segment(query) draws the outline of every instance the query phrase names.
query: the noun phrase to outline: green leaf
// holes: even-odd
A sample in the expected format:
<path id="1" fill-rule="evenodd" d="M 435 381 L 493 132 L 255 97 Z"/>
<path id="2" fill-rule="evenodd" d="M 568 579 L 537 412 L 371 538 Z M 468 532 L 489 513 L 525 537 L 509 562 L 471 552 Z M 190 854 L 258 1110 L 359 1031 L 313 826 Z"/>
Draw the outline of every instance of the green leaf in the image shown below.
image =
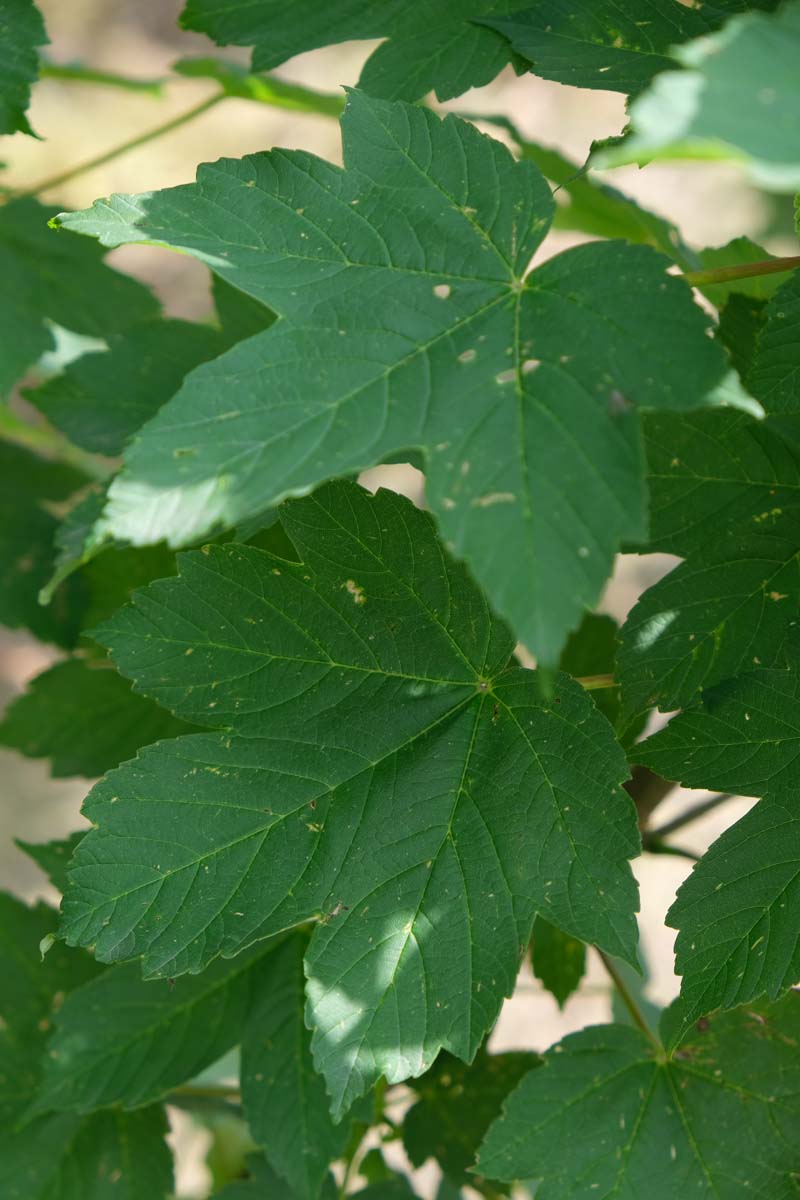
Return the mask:
<path id="1" fill-rule="evenodd" d="M 332 1122 L 324 1081 L 314 1068 L 311 1052 L 311 1034 L 304 1024 L 304 989 L 303 958 L 308 938 L 294 936 L 271 956 L 269 974 L 263 981 L 243 1035 L 241 1079 L 243 1108 L 255 1140 L 265 1147 L 265 1156 L 274 1170 L 286 1180 L 297 1200 L 317 1200 L 331 1162 L 343 1155 L 350 1137 L 351 1121 Z"/>
<path id="2" fill-rule="evenodd" d="M 167 1127 L 162 1111 L 153 1108 L 129 1117 L 114 1112 L 84 1119 L 68 1115 L 30 1120 L 28 1110 L 37 1090 L 41 1057 L 52 1022 L 63 1001 L 98 975 L 98 966 L 89 956 L 71 951 L 56 941 L 42 961 L 38 944 L 56 930 L 57 914 L 42 904 L 31 909 L 9 896 L 0 893 L 0 952 L 4 964 L 0 984 L 0 1199 L 5 1200 L 141 1200 L 141 1195 L 166 1200 L 172 1189 L 171 1159 L 163 1137 Z"/>
<path id="3" fill-rule="evenodd" d="M 292 1194 L 289 1188 L 272 1169 L 261 1155 L 251 1155 L 247 1160 L 248 1178 L 231 1184 L 215 1195 L 221 1200 L 266 1200 L 292 1200 Z M 336 1193 L 335 1187 L 329 1189 L 325 1200 L 332 1200 Z"/>
<path id="4" fill-rule="evenodd" d="M 78 844 L 85 834 L 85 828 L 72 833 L 66 839 L 34 844 L 16 838 L 16 845 L 41 868 L 52 885 L 63 894 L 67 883 L 67 866 Z"/>
<path id="5" fill-rule="evenodd" d="M 750 14 L 733 18 L 721 32 L 674 49 L 674 56 L 687 70 L 666 72 L 657 77 L 648 91 L 631 105 L 632 136 L 595 157 L 598 167 L 680 157 L 731 160 L 742 164 L 757 184 L 778 191 L 796 191 L 800 185 L 800 79 L 796 68 L 800 52 L 800 2 L 791 0 L 772 15 Z"/>
<path id="6" fill-rule="evenodd" d="M 3 280 L 0 308 L 0 395 L 6 394 L 30 366 L 55 344 L 51 328 L 53 322 L 81 335 L 104 337 L 158 314 L 158 304 L 147 288 L 103 264 L 103 251 L 75 237 L 59 238 L 46 225 L 58 210 L 41 205 L 33 199 L 19 199 L 0 207 L 0 276 Z"/>
<path id="7" fill-rule="evenodd" d="M 269 976 L 272 944 L 262 942 L 233 959 L 218 959 L 201 974 L 172 981 L 144 982 L 138 963 L 121 964 L 106 971 L 69 995 L 55 1017 L 55 1032 L 48 1045 L 41 1084 L 35 1103 L 34 1112 L 69 1111 L 84 1113 L 116 1104 L 135 1109 L 162 1097 L 201 1072 L 238 1043 L 252 1000 Z"/>
<path id="8" fill-rule="evenodd" d="M 693 871 L 668 915 L 668 923 L 680 929 L 676 944 L 676 968 L 683 976 L 681 993 L 687 1005 L 686 1021 L 719 1007 L 742 1003 L 765 994 L 773 998 L 800 979 L 800 947 L 796 938 L 800 908 L 800 830 L 795 807 L 797 742 L 800 737 L 800 681 L 795 671 L 759 670 L 709 690 L 698 703 L 671 721 L 667 727 L 636 748 L 635 760 L 687 786 L 764 797 L 753 810 L 718 839 Z"/>
<path id="9" fill-rule="evenodd" d="M 51 759 L 51 775 L 58 777 L 79 775 L 95 778 L 134 756 L 141 746 L 194 731 L 191 727 L 132 691 L 129 683 L 105 664 L 92 664 L 84 659 L 70 659 L 47 670 L 33 680 L 24 694 L 13 702 L 0 725 L 0 744 L 17 749 L 28 757 Z"/>
<path id="10" fill-rule="evenodd" d="M 704 284 L 700 287 L 704 295 L 718 308 L 723 308 L 729 301 L 732 295 L 744 295 L 755 299 L 768 300 L 792 273 L 787 271 L 743 278 L 715 284 Z M 709 247 L 699 251 L 697 256 L 703 269 L 715 269 L 753 263 L 763 263 L 776 257 L 748 237 L 738 237 L 719 247 Z"/>
<path id="11" fill-rule="evenodd" d="M 70 467 L 46 461 L 19 447 L 0 441 L 0 623 L 13 628 L 27 628 L 41 640 L 67 646 L 73 645 L 78 635 L 81 611 L 85 602 L 85 589 L 80 581 L 71 581 L 58 591 L 51 606 L 44 609 L 39 603 L 38 594 L 53 572 L 55 560 L 54 538 L 59 524 L 51 510 L 86 483 L 85 477 Z"/>
<path id="12" fill-rule="evenodd" d="M 30 90 L 38 75 L 38 47 L 48 42 L 42 17 L 32 0 L 0 0 L 0 30 L 2 34 L 0 41 L 0 134 L 8 134 L 20 131 L 29 134 L 33 133 L 25 114 L 30 101 Z"/>
<path id="13" fill-rule="evenodd" d="M 763 324 L 766 301 L 739 294 L 734 292 L 730 295 L 721 312 L 717 331 L 717 335 L 728 351 L 733 365 L 741 378 L 746 381 L 755 354 L 757 336 Z"/>
<path id="14" fill-rule="evenodd" d="M 29 388 L 25 394 L 49 420 L 74 443 L 91 452 L 113 456 L 120 454 L 130 437 L 178 390 L 185 375 L 200 363 L 214 358 L 226 348 L 223 338 L 210 327 L 177 320 L 153 320 L 109 336 L 107 350 L 84 355 L 68 365 L 65 371 L 34 390 Z"/>
<path id="15" fill-rule="evenodd" d="M 528 1051 L 492 1055 L 481 1048 L 473 1063 L 466 1065 L 448 1055 L 442 1055 L 431 1070 L 412 1085 L 419 1098 L 406 1114 L 403 1124 L 403 1145 L 413 1165 L 419 1168 L 428 1158 L 434 1158 L 451 1181 L 458 1186 L 476 1185 L 475 1177 L 468 1173 L 474 1164 L 478 1148 L 491 1123 L 499 1114 L 503 1102 L 522 1077 L 540 1062 L 539 1056 Z"/>
<path id="16" fill-rule="evenodd" d="M 580 986 L 586 969 L 586 947 L 584 943 L 555 927 L 538 915 L 533 928 L 531 948 L 531 961 L 534 974 L 554 997 L 561 1010 L 567 1000 Z"/>
<path id="17" fill-rule="evenodd" d="M 536 1200 L 606 1200 L 620 1196 L 665 1200 L 687 1195 L 714 1200 L 738 1200 L 745 1195 L 772 1200 L 787 1200 L 796 1195 L 797 1139 L 800 1134 L 800 1060 L 792 1051 L 800 1034 L 800 998 L 792 994 L 778 1004 L 727 1014 L 693 1031 L 673 1056 L 662 1062 L 639 1030 L 614 1025 L 589 1028 L 566 1038 L 549 1052 L 542 1067 L 530 1073 L 508 1099 L 503 1115 L 490 1130 L 479 1157 L 479 1170 L 502 1180 L 541 1178 Z"/>
<path id="18" fill-rule="evenodd" d="M 747 385 L 769 414 L 779 417 L 796 417 L 800 412 L 800 271 L 795 271 L 772 297 L 765 310 L 763 324 L 758 335 L 753 363 L 747 377 Z"/>
<path id="19" fill-rule="evenodd" d="M 634 809 L 621 784 L 627 769 L 611 731 L 582 688 L 562 675 L 550 700 L 542 700 L 534 673 L 513 667 L 513 641 L 461 567 L 446 560 L 429 517 L 397 495 L 339 483 L 283 507 L 281 521 L 303 560 L 298 565 L 245 546 L 225 545 L 180 557 L 181 578 L 152 584 L 97 634 L 138 688 L 187 719 L 223 726 L 225 732 L 178 739 L 149 749 L 94 790 L 84 810 L 96 825 L 76 852 L 63 926 L 69 942 L 94 945 L 101 961 L 141 955 L 148 975 L 196 971 L 218 952 L 227 955 L 287 925 L 319 917 L 306 962 L 314 1053 L 339 1113 L 383 1073 L 391 1083 L 425 1071 L 443 1046 L 469 1059 L 512 988 L 536 909 L 573 934 L 634 961 L 636 888 L 627 861 L 639 846 Z M 226 819 L 208 822 L 209 808 Z"/>
<path id="20" fill-rule="evenodd" d="M 677 44 L 707 33 L 718 25 L 721 18 L 710 6 L 687 7 L 674 0 L 629 0 L 623 8 L 611 0 L 536 0 L 509 17 L 487 18 L 483 21 L 507 37 L 518 54 L 531 62 L 531 71 L 542 77 L 578 87 L 636 93 L 646 86 L 657 73 L 675 65 L 670 50 Z"/>
<path id="21" fill-rule="evenodd" d="M 345 5 L 332 5 L 325 0 L 295 0 L 289 8 L 283 0 L 262 0 L 255 6 L 247 0 L 188 0 L 180 20 L 183 28 L 208 35 L 219 45 L 253 46 L 252 70 L 258 72 L 270 70 L 301 52 L 354 39 L 387 38 L 368 59 L 358 83 L 366 92 L 389 99 L 418 100 L 434 88 L 440 100 L 450 99 L 469 89 L 489 83 L 514 58 L 506 40 L 493 30 L 475 23 L 475 19 L 498 13 L 509 13 L 520 0 L 461 0 L 455 5 L 449 0 L 427 0 L 423 22 L 418 11 L 404 0 L 353 0 Z"/>
<path id="22" fill-rule="evenodd" d="M 63 1114 L 39 1119 L 15 1134 L 0 1133 L 0 1200 L 143 1200 L 169 1200 L 173 1193 L 172 1160 L 165 1138 L 168 1128 L 163 1108 L 156 1106 L 133 1113 L 103 1112 L 84 1118 Z"/>
<path id="23" fill-rule="evenodd" d="M 766 667 L 786 666 L 786 641 L 797 624 L 800 595 L 800 507 L 780 514 L 773 495 L 771 510 L 749 526 L 717 527 L 717 541 L 705 544 L 701 550 L 642 594 L 623 627 L 618 664 L 626 714 L 635 714 L 655 704 L 665 712 L 689 705 L 697 692 L 760 664 Z"/>
<path id="24" fill-rule="evenodd" d="M 154 240 L 199 256 L 221 275 L 284 314 L 275 326 L 194 372 L 128 451 L 126 469 L 110 488 L 105 524 L 117 536 L 138 544 L 161 536 L 176 544 L 194 540 L 220 525 L 231 526 L 329 477 L 354 472 L 410 447 L 425 453 L 428 498 L 450 547 L 466 560 L 516 634 L 546 666 L 556 663 L 564 637 L 598 596 L 621 539 L 642 539 L 645 522 L 638 408 L 689 408 L 702 405 L 725 371 L 721 349 L 704 335 L 705 321 L 682 282 L 664 275 L 666 260 L 644 247 L 605 242 L 577 247 L 524 274 L 553 214 L 547 183 L 531 163 L 514 163 L 506 149 L 451 116 L 443 122 L 422 108 L 384 104 L 353 93 L 343 119 L 346 172 L 303 154 L 283 151 L 200 169 L 198 184 L 141 197 L 118 197 L 61 221 L 108 244 Z M 652 341 L 653 327 L 671 332 Z"/>
<path id="25" fill-rule="evenodd" d="M 231 346 L 238 342 L 261 332 L 275 321 L 275 314 L 263 304 L 225 281 L 221 276 L 212 273 L 211 282 L 213 299 L 222 334 L 227 346 Z"/>
<path id="26" fill-rule="evenodd" d="M 611 616 L 587 612 L 578 628 L 567 639 L 559 664 L 560 669 L 576 677 L 583 679 L 614 674 L 618 625 Z M 592 690 L 594 704 L 612 724 L 616 723 L 620 709 L 618 689 L 614 687 L 603 687 Z"/>
<path id="27" fill-rule="evenodd" d="M 649 550 L 667 552 L 685 557 L 713 552 L 720 542 L 729 543 L 735 555 L 736 540 L 771 528 L 792 513 L 800 512 L 800 452 L 777 435 L 767 424 L 733 411 L 718 410 L 668 417 L 649 413 L 644 423 L 651 505 Z"/>

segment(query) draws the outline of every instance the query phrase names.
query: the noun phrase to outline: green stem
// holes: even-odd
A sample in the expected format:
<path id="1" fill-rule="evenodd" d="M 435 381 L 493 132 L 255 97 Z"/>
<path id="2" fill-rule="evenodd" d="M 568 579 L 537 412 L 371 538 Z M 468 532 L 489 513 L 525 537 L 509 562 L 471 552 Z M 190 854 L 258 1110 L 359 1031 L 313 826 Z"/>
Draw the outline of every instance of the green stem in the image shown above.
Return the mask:
<path id="1" fill-rule="evenodd" d="M 645 837 L 643 840 L 643 850 L 648 853 L 660 855 L 668 855 L 680 857 L 696 862 L 702 857 L 689 849 L 668 844 L 660 839 L 652 837 Z"/>
<path id="2" fill-rule="evenodd" d="M 648 1025 L 639 1007 L 613 962 L 611 958 L 596 947 L 595 948 L 620 997 L 629 1013 L 635 1025 L 648 1039 L 661 1055 L 665 1052 L 660 1041 Z"/>
<path id="3" fill-rule="evenodd" d="M 609 674 L 600 674 L 600 675 L 577 677 L 575 681 L 582 685 L 585 690 L 599 690 L 612 688 L 619 685 L 613 675 Z"/>
<path id="4" fill-rule="evenodd" d="M 735 280 L 787 272 L 800 267 L 800 256 L 792 256 L 765 260 L 735 265 L 684 272 L 681 277 L 692 286 L 699 286 L 722 283 Z"/>
<path id="5" fill-rule="evenodd" d="M 720 793 L 706 800 L 690 806 L 671 820 L 651 831 L 649 836 L 653 840 L 660 841 L 674 832 L 699 819 L 732 798 L 728 793 Z"/>
<path id="6" fill-rule="evenodd" d="M 148 94 L 157 97 L 163 95 L 164 79 L 139 79 L 97 69 L 77 63 L 71 64 L 59 64 L 40 60 L 39 71 L 40 77 L 48 77 L 70 82 L 88 83 L 117 88 L 124 90 Z"/>
<path id="7" fill-rule="evenodd" d="M 30 188 L 15 194 L 14 198 L 33 196 L 62 185 L 119 157 L 187 124 L 225 99 L 225 93 L 220 91 L 187 111 L 90 159 L 40 181 Z"/>
<path id="8" fill-rule="evenodd" d="M 170 1095 L 183 1098 L 226 1099 L 239 1099 L 241 1094 L 239 1085 L 197 1085 L 185 1084 L 173 1089 Z"/>
<path id="9" fill-rule="evenodd" d="M 0 439 L 21 446 L 45 457 L 49 457 L 76 468 L 93 478 L 102 480 L 107 478 L 110 472 L 106 461 L 77 447 L 61 434 L 48 426 L 31 424 L 20 419 L 8 406 L 0 404 Z"/>

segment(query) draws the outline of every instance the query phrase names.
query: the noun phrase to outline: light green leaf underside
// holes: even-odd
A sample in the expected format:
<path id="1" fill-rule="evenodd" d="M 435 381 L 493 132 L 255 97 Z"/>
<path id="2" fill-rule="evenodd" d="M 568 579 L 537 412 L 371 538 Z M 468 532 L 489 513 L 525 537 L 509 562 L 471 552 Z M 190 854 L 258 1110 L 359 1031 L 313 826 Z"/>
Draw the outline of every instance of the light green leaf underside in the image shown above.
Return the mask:
<path id="1" fill-rule="evenodd" d="M 672 720 L 667 727 L 636 748 L 635 760 L 684 785 L 765 798 L 715 842 L 680 890 L 667 920 L 680 930 L 676 943 L 677 968 L 683 975 L 682 994 L 687 1004 L 686 1021 L 721 1006 L 729 1007 L 765 994 L 774 997 L 800 979 L 800 842 L 795 800 L 797 789 L 796 757 L 800 743 L 800 684 L 795 670 L 759 670 L 709 690 L 700 702 Z"/>
<path id="2" fill-rule="evenodd" d="M 367 60 L 358 85 L 367 92 L 388 99 L 418 100 L 434 88 L 441 101 L 490 82 L 514 58 L 507 41 L 492 29 L 473 23 L 475 18 L 512 11 L 517 0 L 427 0 L 422 20 L 419 11 L 404 0 L 353 0 L 333 5 L 323 0 L 294 0 L 290 8 L 281 0 L 262 0 L 256 6 L 246 0 L 188 0 L 181 18 L 182 27 L 208 35 L 220 45 L 253 46 L 253 71 L 268 71 L 294 56 L 315 48 L 354 39 L 387 38 Z"/>
<path id="3" fill-rule="evenodd" d="M 282 522 L 303 561 L 297 565 L 247 547 L 223 546 L 181 557 L 181 578 L 151 585 L 98 633 L 136 687 L 183 717 L 229 730 L 173 740 L 148 749 L 93 790 L 84 810 L 97 826 L 78 848 L 64 905 L 64 932 L 71 943 L 94 944 L 102 961 L 143 955 L 147 974 L 175 976 L 297 922 L 321 916 L 305 964 L 315 1059 L 340 1111 L 384 1073 L 391 1082 L 424 1072 L 442 1046 L 469 1058 L 511 990 L 536 909 L 575 935 L 634 959 L 636 890 L 627 862 L 639 846 L 633 807 L 621 786 L 627 768 L 610 728 L 581 687 L 561 676 L 551 701 L 542 702 L 534 674 L 510 666 L 512 642 L 462 568 L 446 561 L 428 516 L 388 491 L 371 497 L 353 484 L 338 484 L 283 507 Z"/>
<path id="4" fill-rule="evenodd" d="M 193 1078 L 237 1044 L 253 998 L 269 976 L 271 944 L 261 943 L 233 959 L 218 959 L 201 974 L 173 981 L 143 981 L 138 963 L 116 965 L 70 994 L 55 1017 L 55 1032 L 49 1042 L 40 1090 L 35 1101 L 35 1111 L 86 1112 L 116 1104 L 132 1110 L 167 1095 L 172 1089 Z"/>
<path id="5" fill-rule="evenodd" d="M 637 408 L 692 408 L 703 404 L 725 371 L 721 349 L 704 336 L 705 321 L 681 282 L 664 275 L 665 260 L 645 247 L 610 243 L 581 246 L 524 275 L 553 215 L 548 185 L 531 163 L 515 163 L 504 148 L 453 117 L 442 122 L 424 109 L 381 103 L 353 93 L 343 119 L 346 172 L 298 152 L 281 152 L 201 168 L 198 184 L 141 197 L 115 197 L 61 222 L 110 244 L 154 240 L 199 256 L 218 273 L 283 314 L 284 320 L 191 374 L 179 393 L 143 431 L 126 456 L 126 469 L 112 485 L 104 522 L 109 532 L 135 543 L 162 538 L 184 545 L 220 525 L 233 526 L 284 498 L 417 447 L 425 455 L 429 500 L 450 548 L 467 561 L 499 611 L 541 661 L 554 665 L 565 635 L 599 593 L 621 539 L 642 539 L 645 507 Z"/>
<path id="6" fill-rule="evenodd" d="M 30 99 L 31 86 L 38 76 L 39 58 L 37 48 L 48 41 L 41 15 L 32 0 L 0 0 L 0 28 L 2 35 L 0 42 L 0 134 L 9 134 L 19 131 L 32 133 L 26 114 Z"/>
<path id="7" fill-rule="evenodd" d="M 598 154 L 597 165 L 617 165 L 624 162 L 680 157 L 726 159 L 742 163 L 755 182 L 772 190 L 792 192 L 800 188 L 800 78 L 796 67 L 800 54 L 800 2 L 791 0 L 773 14 L 750 14 L 734 18 L 722 31 L 675 50 L 675 56 L 687 70 L 662 73 L 631 107 L 633 134 L 614 149 Z"/>
<path id="8" fill-rule="evenodd" d="M 85 659 L 72 659 L 58 664 L 35 678 L 24 694 L 13 702 L 0 724 L 0 744 L 15 748 L 30 758 L 50 758 L 52 775 L 58 777 L 80 775 L 93 779 L 135 755 L 140 746 L 194 731 L 191 727 L 132 691 L 129 683 L 103 664 L 90 665 Z"/>
<path id="9" fill-rule="evenodd" d="M 479 1170 L 503 1180 L 541 1178 L 536 1200 L 610 1200 L 623 1197 L 668 1200 L 689 1195 L 707 1200 L 788 1200 L 796 1194 L 797 1141 L 800 1134 L 800 1061 L 795 1051 L 800 1031 L 800 998 L 792 994 L 774 1006 L 762 1006 L 716 1018 L 701 1032 L 694 1030 L 668 1063 L 656 1062 L 650 1042 L 637 1030 L 616 1025 L 593 1027 L 567 1037 L 547 1054 L 544 1066 L 530 1073 L 507 1101 L 503 1115 L 490 1130 L 479 1157 Z"/>
<path id="10" fill-rule="evenodd" d="M 81 335 L 103 338 L 141 320 L 148 319 L 158 314 L 158 304 L 146 287 L 104 265 L 100 248 L 74 237 L 60 238 L 46 226 L 57 211 L 30 198 L 7 202 L 0 210 L 0 277 L 3 281 L 0 304 L 0 395 L 4 395 L 54 342 L 50 321 Z"/>
<path id="11" fill-rule="evenodd" d="M 251 1012 L 242 1041 L 241 1085 L 243 1106 L 251 1133 L 273 1168 L 285 1180 L 298 1200 L 317 1200 L 328 1172 L 329 1164 L 343 1155 L 351 1135 L 351 1121 L 343 1120 L 336 1126 L 331 1117 L 324 1081 L 314 1068 L 311 1051 L 311 1035 L 304 1022 L 305 986 L 303 958 L 308 938 L 294 935 L 275 951 L 270 960 L 269 972 Z"/>

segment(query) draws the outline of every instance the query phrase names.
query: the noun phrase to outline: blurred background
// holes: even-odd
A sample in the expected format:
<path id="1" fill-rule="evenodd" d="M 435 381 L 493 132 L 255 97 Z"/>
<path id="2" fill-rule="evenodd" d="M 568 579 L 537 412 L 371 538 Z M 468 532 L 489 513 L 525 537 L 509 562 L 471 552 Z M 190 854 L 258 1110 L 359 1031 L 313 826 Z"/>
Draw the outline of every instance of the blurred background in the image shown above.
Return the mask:
<path id="1" fill-rule="evenodd" d="M 197 163 L 281 146 L 302 148 L 340 162 L 339 126 L 329 118 L 289 112 L 244 100 L 229 99 L 186 126 L 41 195 L 42 200 L 77 209 L 108 193 L 158 189 L 193 179 Z M 29 118 L 41 141 L 19 134 L 3 140 L 4 186 L 26 190 L 193 107 L 216 90 L 210 81 L 173 77 L 160 96 L 47 78 L 36 84 Z M 204 39 L 177 29 L 182 0 L 69 0 L 38 0 L 51 39 L 46 54 L 53 63 L 76 62 L 144 79 L 162 78 L 178 58 L 216 54 L 246 65 L 248 51 L 219 51 Z M 788 206 L 754 190 L 732 166 L 686 163 L 617 169 L 608 180 L 677 225 L 693 246 L 719 245 L 743 233 L 760 241 L 773 253 L 797 253 Z M 583 92 L 508 71 L 489 87 L 467 94 L 445 107 L 468 113 L 504 114 L 527 136 L 583 162 L 593 140 L 619 133 L 625 121 L 623 96 L 611 93 Z M 37 867 L 15 848 L 13 837 L 35 842 L 59 837 L 84 824 L 78 810 L 89 785 L 84 781 L 52 781 L 44 765 L 1 750 L 2 804 L 0 808 L 0 881 L 25 899 L 48 895 L 48 886 Z M 560 1013 L 552 997 L 525 970 L 514 998 L 506 1006 L 492 1040 L 496 1049 L 527 1048 L 542 1050 L 569 1031 L 610 1017 L 608 977 L 592 962 L 585 984 Z M 664 926 L 664 915 L 691 863 L 686 859 L 648 855 L 634 865 L 642 890 L 641 933 L 647 969 L 645 996 L 662 1005 L 678 993 L 672 958 L 673 932 Z M 170 315 L 202 320 L 211 313 L 208 273 L 194 259 L 149 247 L 124 247 L 111 253 L 108 261 L 152 285 Z M 360 42 L 298 56 L 275 74 L 325 92 L 357 81 L 361 65 L 375 43 Z M 57 657 L 57 652 L 22 635 L 0 633 L 0 707 Z M 606 592 L 601 607 L 621 620 L 640 592 L 672 565 L 665 556 L 624 556 Z M 206 1196 L 208 1177 L 202 1162 L 203 1137 L 178 1113 L 175 1136 L 180 1148 L 179 1196 Z M 736 799 L 680 833 L 679 842 L 698 854 L 751 803 Z M 396 467 L 370 472 L 364 482 L 395 487 L 421 500 L 421 478 L 410 468 Z M 686 806 L 688 795 L 677 790 L 660 807 L 658 821 L 668 820 Z M 558 231 L 546 239 L 544 258 L 584 238 Z"/>

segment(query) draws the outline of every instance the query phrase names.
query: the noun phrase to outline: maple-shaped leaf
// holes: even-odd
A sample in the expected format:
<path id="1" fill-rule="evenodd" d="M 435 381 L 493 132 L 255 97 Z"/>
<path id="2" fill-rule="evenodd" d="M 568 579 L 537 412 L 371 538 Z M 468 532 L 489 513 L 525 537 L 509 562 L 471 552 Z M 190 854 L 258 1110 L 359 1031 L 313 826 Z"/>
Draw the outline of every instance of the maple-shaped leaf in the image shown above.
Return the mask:
<path id="1" fill-rule="evenodd" d="M 221 525 L 232 526 L 285 497 L 416 448 L 424 454 L 428 498 L 450 549 L 467 560 L 496 607 L 540 661 L 553 666 L 565 636 L 597 597 L 621 540 L 645 537 L 645 506 L 638 408 L 693 408 L 703 404 L 726 370 L 721 349 L 705 336 L 705 319 L 681 281 L 665 275 L 666 259 L 643 246 L 601 242 L 577 247 L 526 273 L 554 213 L 549 187 L 531 162 L 515 163 L 504 147 L 453 116 L 443 121 L 422 108 L 374 101 L 354 92 L 343 117 L 345 171 L 301 152 L 280 151 L 201 168 L 196 184 L 138 197 L 115 197 L 59 221 L 108 245 L 154 241 L 196 255 L 232 283 L 283 314 L 274 326 L 190 374 L 178 395 L 144 428 L 126 456 L 126 469 L 110 488 L 104 528 L 136 544 L 161 538 L 184 544 Z"/>
<path id="2" fill-rule="evenodd" d="M 0 42 L 0 134 L 8 134 L 16 132 L 33 133 L 26 116 L 29 103 L 31 86 L 38 76 L 39 58 L 37 48 L 48 41 L 41 14 L 32 0 L 0 0 L 0 28 L 2 35 Z"/>
<path id="3" fill-rule="evenodd" d="M 353 39 L 387 38 L 369 58 L 362 71 L 359 84 L 366 92 L 389 99 L 417 100 L 434 88 L 440 100 L 450 99 L 473 87 L 489 83 L 515 57 L 507 40 L 495 31 L 475 22 L 478 18 L 511 12 L 520 0 L 426 0 L 423 11 L 404 0 L 350 0 L 345 4 L 331 4 L 324 0 L 294 0 L 290 7 L 282 0 L 262 0 L 256 5 L 247 0 L 188 0 L 180 21 L 184 28 L 207 35 L 220 45 L 253 46 L 252 70 L 268 71 L 301 52 Z"/>
<path id="4" fill-rule="evenodd" d="M 773 1006 L 761 1005 L 715 1018 L 696 1029 L 667 1057 L 640 1030 L 617 1025 L 596 1026 L 568 1036 L 546 1054 L 544 1064 L 529 1074 L 507 1100 L 504 1113 L 490 1129 L 479 1156 L 478 1170 L 502 1181 L 538 1179 L 537 1200 L 611 1200 L 620 1196 L 664 1200 L 690 1195 L 701 1200 L 789 1200 L 796 1195 L 797 1141 L 800 1136 L 800 1057 L 795 1053 L 800 1032 L 800 997 L 793 994 Z M 661 1023 L 665 1034 L 673 1015 L 669 1009 Z"/>
<path id="5" fill-rule="evenodd" d="M 595 166 L 608 166 L 676 157 L 726 159 L 742 164 L 757 184 L 778 191 L 795 192 L 800 186 L 800 81 L 796 67 L 800 50 L 800 1 L 790 0 L 771 14 L 756 12 L 734 17 L 721 31 L 674 48 L 674 57 L 684 70 L 662 72 L 630 107 L 632 135 L 594 157 Z"/>
<path id="6" fill-rule="evenodd" d="M 684 785 L 764 798 L 712 845 L 680 889 L 667 921 L 679 930 L 676 945 L 676 970 L 681 974 L 686 1023 L 719 1007 L 731 1007 L 765 994 L 773 998 L 800 980 L 800 823 L 796 803 L 797 781 L 796 758 L 800 732 L 800 683 L 796 670 L 758 670 L 707 691 L 696 705 L 674 718 L 667 727 L 635 748 L 635 760 Z"/>
<path id="7" fill-rule="evenodd" d="M 230 544 L 180 556 L 180 578 L 153 583 L 95 634 L 139 689 L 187 720 L 219 726 L 221 732 L 180 738 L 151 747 L 95 788 L 84 809 L 94 824 L 74 855 L 64 905 L 64 934 L 71 943 L 93 945 L 101 961 L 141 956 L 149 976 L 196 971 L 217 954 L 230 955 L 279 929 L 317 918 L 306 962 L 314 1055 L 339 1113 L 382 1074 L 392 1082 L 424 1072 L 442 1047 L 469 1059 L 511 991 L 536 911 L 573 934 L 634 961 L 636 887 L 627 861 L 639 848 L 634 807 L 622 786 L 627 764 L 609 726 L 580 685 L 560 675 L 551 699 L 543 699 L 534 673 L 512 665 L 513 640 L 461 566 L 448 561 L 428 516 L 394 493 L 370 494 L 341 482 L 283 507 L 281 520 L 302 561 L 294 563 L 259 550 Z"/>

